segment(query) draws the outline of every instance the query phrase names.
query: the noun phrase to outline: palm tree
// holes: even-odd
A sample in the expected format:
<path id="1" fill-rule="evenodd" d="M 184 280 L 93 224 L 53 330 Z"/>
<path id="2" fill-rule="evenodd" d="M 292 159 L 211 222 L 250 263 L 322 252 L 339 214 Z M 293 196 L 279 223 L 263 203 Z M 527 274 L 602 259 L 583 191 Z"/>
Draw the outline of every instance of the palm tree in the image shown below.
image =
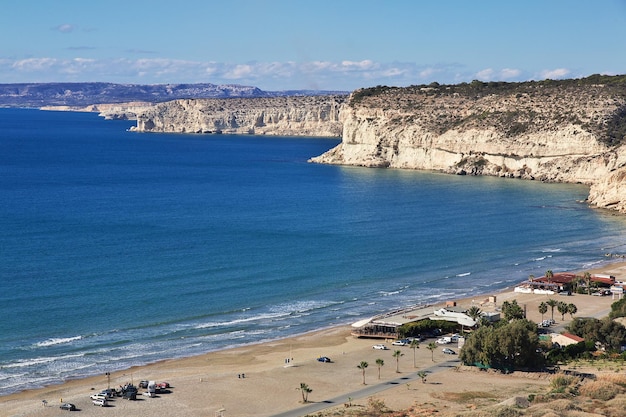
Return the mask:
<path id="1" fill-rule="evenodd" d="M 395 350 L 392 355 L 396 360 L 397 364 L 396 368 L 396 372 L 399 373 L 399 358 L 404 355 L 400 350 Z"/>
<path id="2" fill-rule="evenodd" d="M 423 383 L 426 383 L 426 379 L 427 373 L 424 371 L 419 371 L 417 374 L 421 379 Z"/>
<path id="3" fill-rule="evenodd" d="M 573 314 L 576 314 L 577 312 L 577 307 L 575 304 L 571 303 L 567 305 L 567 311 L 570 315 L 573 320 Z"/>
<path id="4" fill-rule="evenodd" d="M 564 302 L 560 301 L 557 305 L 557 309 L 562 316 L 562 321 L 564 321 L 564 316 L 568 311 L 568 305 Z"/>
<path id="5" fill-rule="evenodd" d="M 378 367 L 378 379 L 382 378 L 381 377 L 381 367 L 384 366 L 384 360 L 379 358 L 380 359 L 376 359 L 376 363 Z"/>
<path id="6" fill-rule="evenodd" d="M 368 362 L 364 361 L 361 361 L 359 365 L 357 365 L 357 368 L 361 369 L 362 373 L 363 381 L 363 385 L 365 385 L 366 384 L 365 379 L 365 371 L 368 366 L 369 366 Z"/>
<path id="7" fill-rule="evenodd" d="M 588 295 L 591 295 L 591 275 L 589 272 L 585 272 L 584 275 L 584 279 L 586 284 Z"/>
<path id="8" fill-rule="evenodd" d="M 434 363 L 434 351 L 437 347 L 437 346 L 435 342 L 430 342 L 427 347 L 427 349 L 431 351 L 431 358 Z"/>
<path id="9" fill-rule="evenodd" d="M 541 302 L 538 307 L 538 309 L 542 316 L 542 322 L 544 318 L 544 315 L 547 311 L 548 309 L 548 305 L 545 303 L 547 302 Z"/>
<path id="10" fill-rule="evenodd" d="M 416 369 L 416 350 L 419 349 L 419 340 L 417 339 L 413 339 L 411 342 L 409 347 L 412 349 L 413 349 L 414 355 L 414 366 Z"/>
<path id="11" fill-rule="evenodd" d="M 308 401 L 308 394 L 312 392 L 312 389 L 305 383 L 300 383 L 300 387 L 298 388 L 297 389 L 301 391 L 303 402 L 303 403 L 307 403 Z"/>
<path id="12" fill-rule="evenodd" d="M 556 300 L 552 299 L 548 299 L 546 302 L 546 303 L 551 309 L 551 317 L 553 321 L 554 319 L 554 309 L 558 304 L 558 302 Z"/>
<path id="13" fill-rule="evenodd" d="M 547 279 L 548 283 L 551 283 L 554 276 L 553 271 L 551 270 L 547 270 L 545 276 Z"/>
<path id="14" fill-rule="evenodd" d="M 476 306 L 472 306 L 467 310 L 466 315 L 470 317 L 476 324 L 477 325 L 479 321 L 479 318 L 482 316 L 482 312 L 480 308 Z"/>

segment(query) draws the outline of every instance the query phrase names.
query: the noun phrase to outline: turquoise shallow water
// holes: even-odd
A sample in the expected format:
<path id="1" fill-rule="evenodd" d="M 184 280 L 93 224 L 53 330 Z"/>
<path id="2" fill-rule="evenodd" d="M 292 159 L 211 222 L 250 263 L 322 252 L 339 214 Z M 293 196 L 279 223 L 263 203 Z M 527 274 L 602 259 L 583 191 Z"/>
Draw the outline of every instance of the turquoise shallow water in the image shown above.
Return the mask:
<path id="1" fill-rule="evenodd" d="M 589 190 L 584 186 L 443 175 L 434 173 L 307 164 L 306 160 L 338 144 L 334 139 L 128 133 L 129 121 L 105 121 L 92 114 L 47 112 L 0 108 L 0 395 L 76 377 L 92 375 L 166 358 L 187 356 L 240 344 L 278 338 L 355 320 L 399 307 L 494 291 L 547 271 L 579 270 L 604 261 L 605 252 L 624 253 L 626 223 L 622 217 L 589 208 L 581 202 Z"/>

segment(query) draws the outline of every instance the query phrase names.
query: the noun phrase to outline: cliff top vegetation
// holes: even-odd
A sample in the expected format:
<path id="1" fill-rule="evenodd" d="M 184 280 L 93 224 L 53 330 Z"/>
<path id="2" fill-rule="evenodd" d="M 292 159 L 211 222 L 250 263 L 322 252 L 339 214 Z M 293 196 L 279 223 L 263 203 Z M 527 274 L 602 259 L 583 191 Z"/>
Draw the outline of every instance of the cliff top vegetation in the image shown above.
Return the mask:
<path id="1" fill-rule="evenodd" d="M 427 129 L 440 134 L 450 129 L 493 128 L 511 136 L 551 129 L 566 124 L 573 125 L 596 136 L 598 140 L 609 146 L 616 146 L 626 141 L 626 75 L 609 76 L 596 74 L 585 78 L 575 79 L 516 82 L 482 82 L 477 80 L 467 83 L 448 85 L 436 83 L 398 87 L 379 86 L 356 90 L 350 97 L 349 105 L 353 108 L 377 108 L 397 113 L 399 123 L 420 123 Z"/>

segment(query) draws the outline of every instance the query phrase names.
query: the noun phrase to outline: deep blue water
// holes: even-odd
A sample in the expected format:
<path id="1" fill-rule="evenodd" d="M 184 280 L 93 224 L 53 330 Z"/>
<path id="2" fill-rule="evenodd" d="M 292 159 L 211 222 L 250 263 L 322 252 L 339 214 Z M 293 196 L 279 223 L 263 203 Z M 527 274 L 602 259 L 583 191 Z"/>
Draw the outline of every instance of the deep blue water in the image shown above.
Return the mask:
<path id="1" fill-rule="evenodd" d="M 72 378 L 98 374 L 161 359 L 193 355 L 238 344 L 279 338 L 356 320 L 399 307 L 494 291 L 547 271 L 579 270 L 604 261 L 605 252 L 624 252 L 626 219 L 581 204 L 588 191 L 587 186 L 455 176 L 413 171 L 317 165 L 305 162 L 339 143 L 332 139 L 205 135 L 147 134 L 128 132 L 131 121 L 107 121 L 90 114 L 0 108 L 0 395 Z"/>

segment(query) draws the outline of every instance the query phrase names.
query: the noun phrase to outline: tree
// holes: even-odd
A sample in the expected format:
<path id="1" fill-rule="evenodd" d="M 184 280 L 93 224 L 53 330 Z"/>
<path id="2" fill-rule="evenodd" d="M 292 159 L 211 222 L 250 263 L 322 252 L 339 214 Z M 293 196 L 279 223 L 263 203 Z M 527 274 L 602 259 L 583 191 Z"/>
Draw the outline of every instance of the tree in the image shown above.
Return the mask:
<path id="1" fill-rule="evenodd" d="M 542 318 L 542 322 L 544 319 L 544 315 L 547 311 L 548 309 L 548 305 L 545 303 L 547 302 L 541 302 L 538 307 L 539 313 L 540 311 Z"/>
<path id="2" fill-rule="evenodd" d="M 308 394 L 312 392 L 312 389 L 305 383 L 300 383 L 300 387 L 298 388 L 297 389 L 301 391 L 303 403 L 307 403 L 308 401 Z"/>
<path id="3" fill-rule="evenodd" d="M 577 307 L 575 304 L 571 303 L 567 305 L 567 313 L 569 313 L 571 318 L 572 320 L 573 318 L 573 314 L 576 314 L 577 312 Z"/>
<path id="4" fill-rule="evenodd" d="M 438 346 L 434 343 L 436 342 L 430 342 L 427 347 L 427 349 L 431 351 L 431 358 L 434 363 L 434 351 L 437 347 Z"/>
<path id="5" fill-rule="evenodd" d="M 568 306 L 566 302 L 560 301 L 559 303 L 558 301 L 557 308 L 558 312 L 562 315 L 562 321 L 564 321 L 564 317 L 565 315 L 568 311 Z"/>
<path id="6" fill-rule="evenodd" d="M 583 276 L 587 289 L 588 295 L 591 295 L 591 275 L 589 272 L 585 272 Z"/>
<path id="7" fill-rule="evenodd" d="M 523 319 L 525 316 L 523 309 L 519 305 L 515 299 L 510 302 L 505 300 L 502 305 L 502 311 L 506 320 L 509 321 L 516 319 Z"/>
<path id="8" fill-rule="evenodd" d="M 399 358 L 404 355 L 400 350 L 395 350 L 392 355 L 396 360 L 397 364 L 396 368 L 396 372 L 399 373 Z"/>
<path id="9" fill-rule="evenodd" d="M 365 379 L 365 371 L 368 366 L 369 366 L 368 362 L 364 361 L 361 361 L 359 365 L 357 365 L 357 368 L 361 369 L 362 373 L 363 383 L 364 386 L 366 384 Z"/>
<path id="10" fill-rule="evenodd" d="M 551 309 L 551 317 L 553 321 L 554 319 L 554 309 L 557 305 L 558 303 L 556 300 L 552 299 L 548 299 L 546 302 L 546 303 Z"/>
<path id="11" fill-rule="evenodd" d="M 426 382 L 427 373 L 424 371 L 419 371 L 417 374 L 421 379 L 423 383 L 427 383 Z"/>
<path id="12" fill-rule="evenodd" d="M 500 326 L 488 326 L 482 327 L 473 332 L 467 339 L 460 355 L 461 361 L 467 365 L 479 364 L 509 371 L 522 368 L 536 368 L 543 365 L 543 356 L 537 352 L 539 341 L 536 324 L 526 319 L 517 319 Z"/>
<path id="13" fill-rule="evenodd" d="M 413 349 L 414 363 L 414 368 L 416 368 L 417 367 L 416 362 L 416 350 L 419 349 L 419 340 L 415 339 L 414 338 L 411 342 L 409 347 L 412 349 Z"/>
<path id="14" fill-rule="evenodd" d="M 612 320 L 613 319 L 620 317 L 626 317 L 626 297 L 622 297 L 621 299 L 611 304 L 611 313 L 610 311 L 609 316 Z"/>
<path id="15" fill-rule="evenodd" d="M 479 323 L 479 320 L 482 315 L 482 312 L 480 308 L 476 306 L 472 306 L 467 310 L 466 314 L 477 324 Z"/>
<path id="16" fill-rule="evenodd" d="M 547 279 L 548 283 L 551 283 L 554 276 L 553 271 L 551 270 L 547 270 L 545 276 Z"/>
<path id="17" fill-rule="evenodd" d="M 381 367 L 384 366 L 384 360 L 379 358 L 375 360 L 378 367 L 378 379 L 382 378 L 381 377 Z"/>
<path id="18" fill-rule="evenodd" d="M 626 328 L 618 322 L 611 320 L 608 316 L 601 320 L 593 318 L 576 318 L 567 326 L 567 330 L 571 333 L 581 337 L 587 341 L 598 342 L 605 346 L 607 350 L 611 351 L 620 352 L 621 346 L 626 344 Z"/>

